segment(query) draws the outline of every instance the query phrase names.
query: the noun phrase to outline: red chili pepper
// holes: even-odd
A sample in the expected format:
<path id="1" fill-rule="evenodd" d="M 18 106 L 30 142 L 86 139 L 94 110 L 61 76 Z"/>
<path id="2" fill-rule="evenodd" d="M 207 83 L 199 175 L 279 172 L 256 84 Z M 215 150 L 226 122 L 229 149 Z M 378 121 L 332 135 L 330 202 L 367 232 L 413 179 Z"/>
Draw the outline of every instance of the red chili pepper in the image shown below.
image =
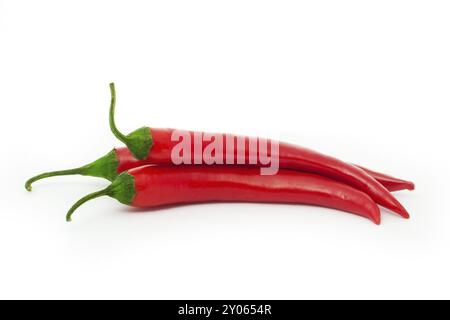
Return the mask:
<path id="1" fill-rule="evenodd" d="M 280 167 L 294 170 L 313 173 L 328 177 L 335 180 L 340 181 L 356 188 L 366 193 L 378 204 L 397 213 L 404 218 L 409 218 L 408 212 L 395 197 L 390 194 L 388 190 L 363 170 L 340 160 L 317 152 L 312 150 L 289 144 L 279 143 L 279 163 Z M 157 129 L 146 127 L 141 128 L 126 136 L 121 133 L 117 128 L 114 121 L 116 98 L 115 87 L 112 82 L 110 85 L 111 95 L 110 118 L 110 126 L 113 133 L 119 140 L 123 142 L 137 159 L 142 160 L 146 160 L 156 163 L 172 163 L 171 152 L 172 148 L 179 143 L 172 141 L 172 129 Z M 189 133 L 194 136 L 193 132 Z"/>
<path id="2" fill-rule="evenodd" d="M 155 158 L 151 157 L 144 161 L 136 159 L 131 153 L 128 148 L 116 148 L 105 156 L 86 166 L 74 169 L 50 172 L 39 175 L 28 180 L 26 184 L 26 190 L 31 191 L 33 183 L 42 179 L 58 176 L 73 175 L 93 176 L 113 181 L 117 176 L 125 171 L 145 165 L 153 165 L 158 164 L 151 161 Z M 414 190 L 414 183 L 400 179 L 359 166 L 357 166 L 366 172 L 384 186 L 388 191 Z M 157 149 L 155 153 L 156 148 L 152 150 L 152 154 L 158 154 Z M 163 161 L 157 161 L 160 163 L 169 164 Z M 248 154 L 246 158 L 246 163 L 248 163 Z M 283 158 L 282 153 L 279 158 Z"/>
<path id="3" fill-rule="evenodd" d="M 109 196 L 116 199 L 124 204 L 140 208 L 151 208 L 170 205 L 212 202 L 248 202 L 271 203 L 306 204 L 332 208 L 356 214 L 367 218 L 379 225 L 381 220 L 379 208 L 369 196 L 364 193 L 349 186 L 321 176 L 287 170 L 280 170 L 275 176 L 262 176 L 257 168 L 225 166 L 209 166 L 205 167 L 193 166 L 145 166 L 123 173 L 108 187 L 104 190 L 87 196 L 76 203 L 67 214 L 67 221 L 71 221 L 73 212 L 87 201 L 103 196 Z"/>

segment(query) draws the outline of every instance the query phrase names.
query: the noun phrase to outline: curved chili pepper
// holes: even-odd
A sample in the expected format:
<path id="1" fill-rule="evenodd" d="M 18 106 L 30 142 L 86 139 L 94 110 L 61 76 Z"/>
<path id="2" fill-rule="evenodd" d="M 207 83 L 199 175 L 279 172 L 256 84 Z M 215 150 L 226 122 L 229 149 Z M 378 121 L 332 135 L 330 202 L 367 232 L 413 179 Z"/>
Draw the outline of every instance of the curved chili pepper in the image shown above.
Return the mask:
<path id="1" fill-rule="evenodd" d="M 279 167 L 319 174 L 340 181 L 356 188 L 366 193 L 378 204 L 397 213 L 404 218 L 409 218 L 409 214 L 397 199 L 390 194 L 388 190 L 363 170 L 333 157 L 325 155 L 309 149 L 285 143 L 279 143 Z M 154 160 L 155 162 L 172 163 L 171 154 L 171 150 L 178 142 L 172 141 L 172 129 L 157 129 L 146 127 L 141 128 L 126 136 L 117 129 L 114 118 L 116 99 L 115 87 L 112 82 L 110 85 L 111 95 L 110 118 L 110 126 L 113 133 L 119 140 L 123 142 L 137 159 L 142 160 Z M 189 134 L 194 135 L 193 131 Z"/>
<path id="2" fill-rule="evenodd" d="M 46 178 L 59 176 L 74 175 L 92 176 L 106 179 L 112 181 L 116 179 L 118 175 L 125 171 L 145 165 L 154 165 L 157 163 L 153 163 L 149 160 L 142 161 L 135 158 L 131 153 L 128 148 L 116 148 L 105 156 L 90 164 L 79 168 L 44 173 L 29 179 L 26 183 L 26 189 L 31 192 L 33 183 Z M 403 180 L 356 165 L 354 165 L 365 171 L 385 187 L 388 191 L 414 190 L 415 187 L 413 182 Z M 248 164 L 248 159 L 246 156 L 246 161 Z M 284 155 L 280 155 L 281 159 Z"/>
<path id="3" fill-rule="evenodd" d="M 367 218 L 379 225 L 381 220 L 379 208 L 369 196 L 364 193 L 349 186 L 321 176 L 287 170 L 280 170 L 276 175 L 270 176 L 260 175 L 259 169 L 250 167 L 216 166 L 201 167 L 197 166 L 145 166 L 123 173 L 108 187 L 104 190 L 91 194 L 80 200 L 71 208 L 66 217 L 67 221 L 71 221 L 72 216 L 76 209 L 86 202 L 102 196 L 109 196 L 124 204 L 139 208 L 152 208 L 170 205 L 212 202 L 246 202 L 269 203 L 305 204 L 327 207 L 356 214 Z"/>

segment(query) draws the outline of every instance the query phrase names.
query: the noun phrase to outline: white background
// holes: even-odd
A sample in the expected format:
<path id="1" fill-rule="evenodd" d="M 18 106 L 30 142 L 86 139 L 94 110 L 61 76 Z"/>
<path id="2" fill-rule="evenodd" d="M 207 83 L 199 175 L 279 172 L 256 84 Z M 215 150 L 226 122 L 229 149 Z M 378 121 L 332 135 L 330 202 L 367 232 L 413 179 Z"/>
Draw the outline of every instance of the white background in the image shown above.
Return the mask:
<path id="1" fill-rule="evenodd" d="M 450 2 L 446 1 L 144 1 L 47 1 L 0 0 L 0 135 L 1 139 L 0 228 L 0 298 L 132 298 L 177 299 L 450 298 L 449 132 L 450 82 Z M 108 130 L 109 82 L 115 80 L 118 92 L 118 126 L 126 132 L 144 125 L 257 135 L 265 135 L 307 146 L 335 156 L 416 182 L 417 191 L 396 193 L 413 216 L 408 222 L 384 210 L 382 226 L 377 227 L 365 219 L 331 210 L 304 206 L 263 205 L 202 205 L 136 213 L 107 197 L 82 206 L 71 224 L 64 222 L 65 212 L 75 200 L 108 184 L 95 178 L 67 177 L 38 182 L 31 194 L 22 187 L 27 178 L 42 171 L 68 168 L 91 162 L 119 144 Z"/>

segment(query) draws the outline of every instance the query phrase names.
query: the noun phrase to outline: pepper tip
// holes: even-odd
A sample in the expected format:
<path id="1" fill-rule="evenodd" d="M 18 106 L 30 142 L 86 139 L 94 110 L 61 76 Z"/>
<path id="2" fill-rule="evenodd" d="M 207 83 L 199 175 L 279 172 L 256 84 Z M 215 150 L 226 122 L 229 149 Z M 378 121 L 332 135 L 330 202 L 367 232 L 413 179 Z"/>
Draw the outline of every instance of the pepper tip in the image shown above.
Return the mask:
<path id="1" fill-rule="evenodd" d="M 381 216 L 377 216 L 372 219 L 372 220 L 375 224 L 376 225 L 378 226 L 381 225 Z"/>
<path id="2" fill-rule="evenodd" d="M 410 214 L 405 210 L 407 209 L 401 208 L 403 209 L 399 211 L 399 213 L 401 216 L 402 217 L 405 219 L 410 219 Z"/>

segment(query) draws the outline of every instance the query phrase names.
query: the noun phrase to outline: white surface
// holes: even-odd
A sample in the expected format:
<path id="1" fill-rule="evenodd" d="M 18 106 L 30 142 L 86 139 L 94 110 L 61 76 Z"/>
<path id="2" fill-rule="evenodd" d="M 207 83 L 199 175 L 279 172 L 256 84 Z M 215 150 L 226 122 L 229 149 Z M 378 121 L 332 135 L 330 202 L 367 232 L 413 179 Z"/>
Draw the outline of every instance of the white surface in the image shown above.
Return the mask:
<path id="1" fill-rule="evenodd" d="M 0 1 L 0 132 L 2 140 L 0 163 L 0 298 L 176 298 L 180 299 L 377 298 L 450 298 L 449 142 L 450 72 L 450 3 L 446 1 L 110 1 Z M 270 136 L 290 141 L 416 182 L 416 192 L 398 192 L 398 198 L 409 210 L 413 219 L 406 221 L 385 211 L 380 228 L 359 217 L 330 210 L 303 206 L 261 205 L 204 205 L 174 208 L 151 213 L 134 213 L 109 198 L 99 199 L 81 208 L 70 225 L 64 221 L 65 212 L 79 197 L 106 186 L 106 181 L 72 176 L 38 183 L 31 195 L 22 188 L 26 178 L 46 170 L 69 168 L 94 160 L 118 144 L 108 130 L 109 81 L 116 81 L 118 93 L 118 126 L 127 132 L 143 125 Z"/>

